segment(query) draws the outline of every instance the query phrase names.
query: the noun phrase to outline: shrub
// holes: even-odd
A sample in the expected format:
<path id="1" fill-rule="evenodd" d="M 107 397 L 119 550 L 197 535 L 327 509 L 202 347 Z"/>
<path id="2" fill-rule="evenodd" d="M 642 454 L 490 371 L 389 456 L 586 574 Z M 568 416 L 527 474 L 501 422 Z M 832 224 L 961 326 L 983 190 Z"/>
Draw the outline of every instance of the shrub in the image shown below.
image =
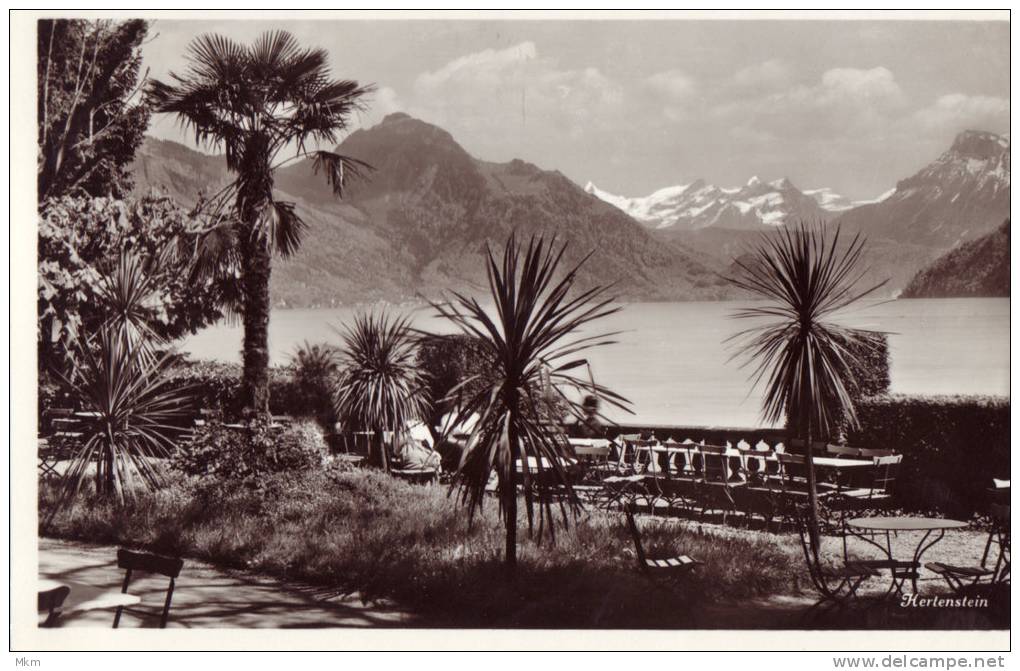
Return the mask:
<path id="1" fill-rule="evenodd" d="M 332 401 L 332 392 L 339 375 L 339 360 L 337 350 L 327 343 L 317 344 L 310 344 L 306 341 L 296 349 L 291 358 L 295 396 L 294 403 L 319 419 L 324 426 L 332 426 L 337 420 Z"/>
<path id="2" fill-rule="evenodd" d="M 852 398 L 857 399 L 885 394 L 889 392 L 890 382 L 888 336 L 883 333 L 876 333 L 860 331 L 856 334 L 859 340 L 851 341 L 849 348 L 857 359 L 857 364 L 851 370 L 851 378 L 849 388 Z"/>
<path id="3" fill-rule="evenodd" d="M 198 407 L 220 412 L 226 421 L 239 420 L 244 404 L 241 389 L 242 368 L 239 364 L 200 360 L 184 362 L 169 372 L 172 386 L 189 387 Z M 288 367 L 270 367 L 270 409 L 273 413 L 300 416 L 315 416 L 314 408 L 308 406 L 307 401 L 301 394 L 292 369 Z"/>
<path id="4" fill-rule="evenodd" d="M 261 485 L 260 479 L 270 474 L 302 471 L 322 465 L 327 453 L 325 441 L 320 428 L 313 421 L 299 421 L 280 430 L 262 422 L 256 422 L 241 428 L 228 427 L 218 420 L 213 420 L 207 425 L 195 431 L 193 439 L 181 446 L 174 456 L 174 467 L 187 475 L 224 482 L 230 485 L 242 483 L 255 488 Z"/>
<path id="5" fill-rule="evenodd" d="M 1008 477 L 1010 470 L 1010 404 L 1007 397 L 935 396 L 918 397 L 899 395 L 888 395 L 863 399 L 857 403 L 861 428 L 848 436 L 850 445 L 891 449 L 905 455 L 896 486 L 899 503 L 908 508 L 939 511 L 954 517 L 967 516 L 983 507 L 993 477 Z"/>

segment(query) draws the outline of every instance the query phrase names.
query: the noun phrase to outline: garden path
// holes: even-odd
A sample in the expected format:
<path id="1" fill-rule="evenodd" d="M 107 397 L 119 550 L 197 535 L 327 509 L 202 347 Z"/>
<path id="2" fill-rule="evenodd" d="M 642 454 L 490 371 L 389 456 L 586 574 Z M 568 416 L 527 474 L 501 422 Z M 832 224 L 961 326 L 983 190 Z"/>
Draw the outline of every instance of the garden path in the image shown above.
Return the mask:
<path id="1" fill-rule="evenodd" d="M 345 595 L 333 589 L 300 584 L 253 573 L 222 568 L 194 560 L 186 559 L 173 596 L 168 627 L 201 628 L 219 627 L 242 628 L 315 628 L 413 626 L 415 617 L 388 602 L 363 603 L 357 594 Z M 88 585 L 98 591 L 119 591 L 125 573 L 116 566 L 116 546 L 97 546 L 46 538 L 39 538 L 39 573 L 41 578 Z M 156 614 L 148 617 L 124 613 L 120 627 L 157 627 L 168 579 L 147 576 L 132 580 L 130 591 L 142 598 L 140 608 Z M 111 627 L 113 612 L 100 610 L 88 612 L 65 619 L 62 626 Z M 77 597 L 73 589 L 68 604 L 88 598 L 79 588 Z"/>

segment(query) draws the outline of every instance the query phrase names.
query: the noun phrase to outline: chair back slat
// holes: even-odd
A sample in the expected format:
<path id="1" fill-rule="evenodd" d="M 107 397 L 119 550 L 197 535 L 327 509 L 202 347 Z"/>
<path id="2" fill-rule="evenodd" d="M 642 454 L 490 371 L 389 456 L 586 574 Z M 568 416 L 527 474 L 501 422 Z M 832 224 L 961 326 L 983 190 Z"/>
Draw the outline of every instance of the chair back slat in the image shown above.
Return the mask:
<path id="1" fill-rule="evenodd" d="M 177 578 L 183 566 L 183 559 L 167 557 L 151 554 L 133 552 L 125 549 L 119 549 L 117 555 L 119 569 L 134 570 L 160 574 L 170 578 Z"/>

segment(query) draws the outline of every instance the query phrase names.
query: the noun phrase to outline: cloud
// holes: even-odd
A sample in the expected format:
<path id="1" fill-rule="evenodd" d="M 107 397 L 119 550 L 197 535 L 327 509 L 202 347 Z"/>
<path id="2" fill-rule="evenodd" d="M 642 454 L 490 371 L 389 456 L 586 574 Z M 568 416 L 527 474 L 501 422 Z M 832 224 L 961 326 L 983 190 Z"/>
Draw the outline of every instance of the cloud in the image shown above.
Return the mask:
<path id="1" fill-rule="evenodd" d="M 623 99 L 619 86 L 595 67 L 563 68 L 556 60 L 542 57 L 535 43 L 528 41 L 501 50 L 489 49 L 456 58 L 436 70 L 420 74 L 413 83 L 413 104 L 409 111 L 442 125 L 447 124 L 453 130 L 467 130 L 473 134 L 491 133 L 493 141 L 504 138 L 506 132 L 526 128 L 578 137 L 594 124 L 601 122 L 608 110 L 617 108 Z"/>
<path id="2" fill-rule="evenodd" d="M 427 90 L 440 88 L 450 83 L 467 81 L 497 83 L 497 77 L 510 71 L 519 70 L 529 61 L 537 60 L 537 48 L 533 42 L 527 41 L 502 50 L 488 49 L 461 57 L 449 62 L 436 71 L 421 73 L 415 83 L 415 87 Z"/>
<path id="3" fill-rule="evenodd" d="M 691 77 L 679 70 L 671 70 L 654 74 L 646 79 L 646 83 L 650 89 L 664 96 L 675 100 L 689 98 L 696 90 L 695 80 Z"/>
<path id="4" fill-rule="evenodd" d="M 784 62 L 778 59 L 771 59 L 760 63 L 748 66 L 737 71 L 733 76 L 733 84 L 739 88 L 756 90 L 771 89 L 788 85 L 792 76 L 791 68 Z"/>
<path id="5" fill-rule="evenodd" d="M 1010 103 L 1008 99 L 979 95 L 966 95 L 959 92 L 940 96 L 933 104 L 916 112 L 913 117 L 921 128 L 926 130 L 942 133 L 955 133 L 966 129 L 985 130 L 996 132 L 1006 131 L 1009 127 Z"/>

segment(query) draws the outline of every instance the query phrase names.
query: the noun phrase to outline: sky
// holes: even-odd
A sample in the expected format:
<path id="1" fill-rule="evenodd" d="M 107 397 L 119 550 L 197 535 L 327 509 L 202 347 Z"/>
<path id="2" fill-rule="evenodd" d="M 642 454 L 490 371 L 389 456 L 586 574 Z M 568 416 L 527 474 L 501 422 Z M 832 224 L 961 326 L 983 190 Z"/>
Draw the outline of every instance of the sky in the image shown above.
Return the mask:
<path id="1" fill-rule="evenodd" d="M 963 129 L 1009 132 L 1009 24 L 1004 21 L 734 21 L 730 20 L 534 21 L 387 20 L 383 21 L 156 21 L 142 53 L 152 79 L 187 70 L 186 47 L 194 37 L 212 31 L 248 43 L 264 30 L 289 29 L 303 45 L 327 48 L 335 77 L 374 84 L 376 92 L 354 126 L 371 126 L 393 111 L 402 111 L 446 129 L 472 156 L 489 161 L 526 160 L 545 169 L 557 169 L 582 186 L 589 181 L 612 193 L 636 197 L 699 178 L 723 186 L 738 186 L 754 175 L 766 181 L 788 176 L 801 189 L 829 187 L 853 199 L 874 198 L 937 157 Z M 172 118 L 155 116 L 150 134 L 195 145 Z"/>

